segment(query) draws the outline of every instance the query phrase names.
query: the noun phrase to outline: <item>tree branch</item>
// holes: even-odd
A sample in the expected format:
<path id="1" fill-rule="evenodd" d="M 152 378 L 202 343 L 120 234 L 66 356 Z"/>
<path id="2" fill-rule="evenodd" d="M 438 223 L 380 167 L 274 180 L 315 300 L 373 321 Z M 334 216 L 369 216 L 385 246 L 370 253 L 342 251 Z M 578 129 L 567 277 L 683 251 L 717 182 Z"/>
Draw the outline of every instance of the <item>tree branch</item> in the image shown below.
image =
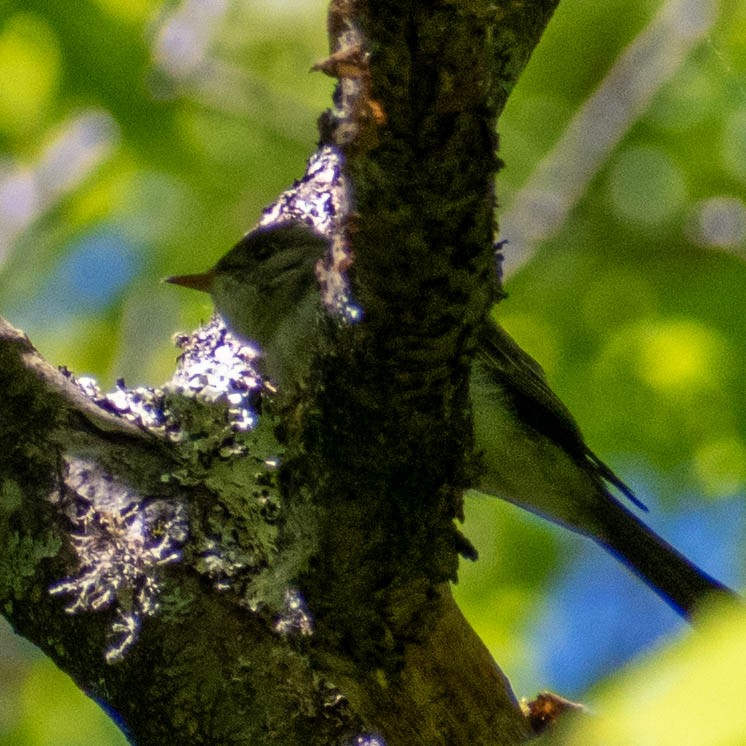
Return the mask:
<path id="1" fill-rule="evenodd" d="M 0 329 L 0 491 L 2 497 L 0 583 L 4 611 L 17 630 L 39 645 L 92 696 L 114 712 L 135 743 L 373 744 L 373 733 L 395 744 L 510 744 L 526 739 L 529 727 L 506 681 L 456 607 L 447 588 L 468 545 L 453 524 L 461 516 L 461 495 L 472 479 L 470 419 L 466 380 L 477 325 L 500 292 L 493 271 L 495 121 L 556 3 L 440 3 L 333 2 L 330 17 L 332 56 L 318 67 L 340 78 L 334 108 L 322 121 L 323 148 L 311 159 L 306 176 L 266 211 L 262 223 L 293 219 L 311 223 L 335 241 L 335 263 L 324 282 L 328 300 L 344 323 L 327 323 L 312 383 L 299 397 L 265 397 L 258 428 L 253 413 L 263 393 L 250 352 L 217 322 L 180 341 L 182 352 L 175 377 L 161 389 L 126 389 L 107 394 L 44 363 L 23 335 L 4 323 Z M 345 309 L 362 308 L 363 323 L 346 323 Z"/>

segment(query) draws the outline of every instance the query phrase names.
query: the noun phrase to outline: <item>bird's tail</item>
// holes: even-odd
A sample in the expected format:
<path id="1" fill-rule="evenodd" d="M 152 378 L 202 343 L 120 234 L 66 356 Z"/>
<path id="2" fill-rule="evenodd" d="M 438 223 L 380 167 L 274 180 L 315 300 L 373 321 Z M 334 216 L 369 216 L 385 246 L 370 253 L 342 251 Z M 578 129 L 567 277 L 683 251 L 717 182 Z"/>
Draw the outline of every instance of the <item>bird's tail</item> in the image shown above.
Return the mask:
<path id="1" fill-rule="evenodd" d="M 715 594 L 736 599 L 737 594 L 699 568 L 644 524 L 630 511 L 615 500 L 610 500 L 605 507 L 603 536 L 593 536 L 595 540 L 616 556 L 631 570 L 684 617 L 690 619 L 695 610 L 707 596 Z"/>

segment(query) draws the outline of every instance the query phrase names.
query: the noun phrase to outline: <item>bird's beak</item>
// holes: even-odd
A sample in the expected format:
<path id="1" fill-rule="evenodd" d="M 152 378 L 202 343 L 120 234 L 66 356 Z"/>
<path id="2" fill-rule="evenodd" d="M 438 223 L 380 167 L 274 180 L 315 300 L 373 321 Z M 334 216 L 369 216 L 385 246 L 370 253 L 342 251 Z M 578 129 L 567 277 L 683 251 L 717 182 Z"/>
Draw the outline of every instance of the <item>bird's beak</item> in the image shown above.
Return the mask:
<path id="1" fill-rule="evenodd" d="M 193 289 L 209 293 L 212 291 L 215 273 L 211 270 L 201 274 L 173 276 L 165 278 L 164 282 L 182 286 Z"/>

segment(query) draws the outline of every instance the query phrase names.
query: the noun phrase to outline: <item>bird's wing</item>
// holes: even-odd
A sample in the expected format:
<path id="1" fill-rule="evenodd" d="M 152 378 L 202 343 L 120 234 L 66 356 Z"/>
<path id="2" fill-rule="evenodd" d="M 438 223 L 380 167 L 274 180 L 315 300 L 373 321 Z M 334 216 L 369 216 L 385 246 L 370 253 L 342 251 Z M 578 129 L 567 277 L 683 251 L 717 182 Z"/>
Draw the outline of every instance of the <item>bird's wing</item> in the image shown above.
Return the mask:
<path id="1" fill-rule="evenodd" d="M 628 486 L 602 461 L 588 447 L 577 423 L 569 410 L 549 386 L 543 368 L 511 338 L 504 329 L 495 323 L 487 320 L 480 331 L 477 359 L 486 375 L 500 388 L 522 422 L 549 438 L 564 450 L 580 465 L 597 477 L 613 485 L 640 509 L 647 510 Z"/>

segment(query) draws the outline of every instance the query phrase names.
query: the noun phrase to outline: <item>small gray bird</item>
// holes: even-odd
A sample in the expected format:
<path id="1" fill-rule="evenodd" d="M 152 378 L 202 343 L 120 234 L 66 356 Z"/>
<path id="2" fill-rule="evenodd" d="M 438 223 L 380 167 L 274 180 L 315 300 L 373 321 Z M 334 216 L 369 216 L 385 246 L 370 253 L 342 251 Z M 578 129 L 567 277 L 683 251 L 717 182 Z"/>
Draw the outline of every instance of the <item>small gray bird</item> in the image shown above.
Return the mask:
<path id="1" fill-rule="evenodd" d="M 510 502 L 590 538 L 617 557 L 685 618 L 689 617 L 703 597 L 711 592 L 733 593 L 697 567 L 645 525 L 612 494 L 614 488 L 640 509 L 645 509 L 629 488 L 589 449 L 573 416 L 549 387 L 541 367 L 500 327 L 486 319 L 479 334 L 479 346 L 471 372 L 470 390 L 476 445 L 482 456 L 483 468 L 477 489 Z M 302 379 L 312 354 L 308 343 L 322 306 L 315 270 L 316 264 L 330 248 L 327 239 L 307 227 L 293 222 L 252 230 L 206 274 L 171 277 L 166 281 L 211 293 L 215 306 L 230 328 L 240 336 L 258 342 L 264 353 L 267 373 L 281 386 L 290 386 Z"/>
<path id="2" fill-rule="evenodd" d="M 167 282 L 210 293 L 216 308 L 231 329 L 245 339 L 255 341 L 261 348 L 266 370 L 274 383 L 285 389 L 302 379 L 311 361 L 312 351 L 308 343 L 321 308 L 321 302 L 315 271 L 316 264 L 329 250 L 329 241 L 315 231 L 301 224 L 285 222 L 279 225 L 257 228 L 246 235 L 206 273 L 168 277 Z"/>

